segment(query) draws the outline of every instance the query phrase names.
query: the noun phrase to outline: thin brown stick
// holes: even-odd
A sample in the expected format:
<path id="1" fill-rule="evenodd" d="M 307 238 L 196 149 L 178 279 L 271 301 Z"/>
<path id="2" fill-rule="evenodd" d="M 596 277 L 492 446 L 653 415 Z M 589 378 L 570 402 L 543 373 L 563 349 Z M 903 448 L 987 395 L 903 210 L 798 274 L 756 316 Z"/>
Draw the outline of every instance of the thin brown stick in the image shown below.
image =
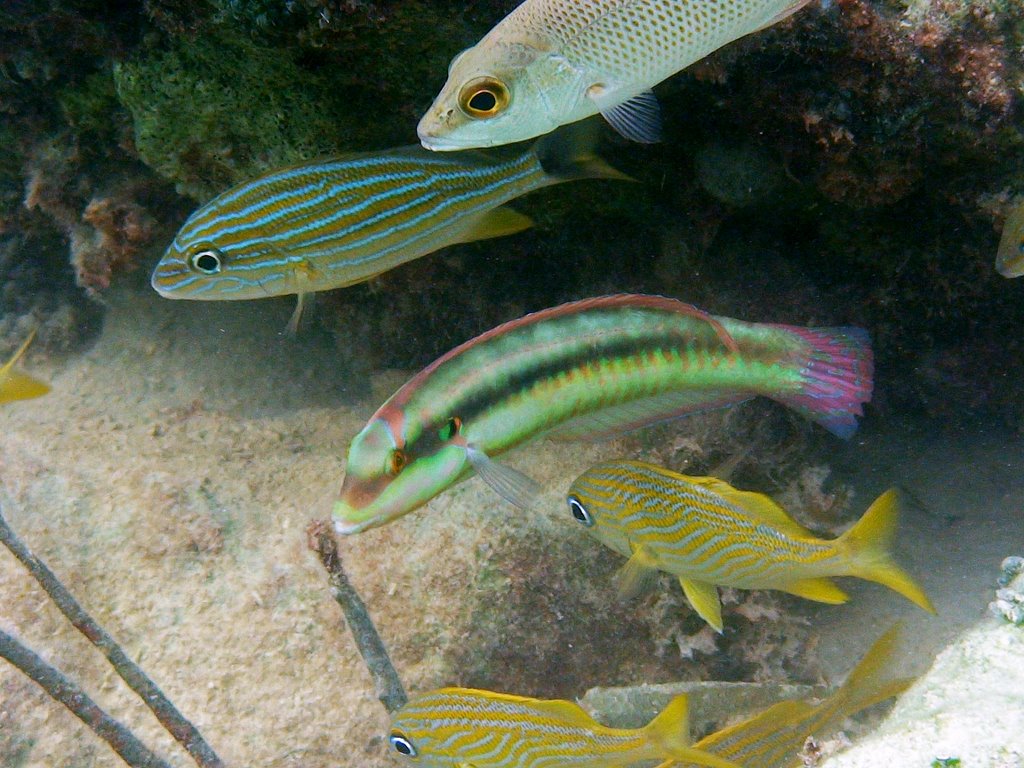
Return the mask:
<path id="1" fill-rule="evenodd" d="M 365 662 L 374 682 L 377 696 L 388 712 L 392 713 L 407 702 L 407 695 L 382 641 L 362 600 L 348 579 L 339 555 L 337 539 L 329 522 L 313 521 L 307 530 L 311 549 L 317 552 L 321 562 L 328 573 L 333 595 L 343 612 L 358 649 Z"/>
<path id="2" fill-rule="evenodd" d="M 70 622 L 104 654 L 117 673 L 134 692 L 143 700 L 166 730 L 184 747 L 201 768 L 223 768 L 223 763 L 194 726 L 183 716 L 139 666 L 132 661 L 108 633 L 86 612 L 42 560 L 36 557 L 17 536 L 4 518 L 0 506 L 0 540 L 28 570 Z"/>
<path id="3" fill-rule="evenodd" d="M 0 658 L 4 658 L 39 685 L 48 694 L 66 707 L 111 747 L 131 768 L 170 768 L 169 764 L 155 755 L 127 728 L 104 711 L 77 685 L 15 638 L 0 630 Z"/>

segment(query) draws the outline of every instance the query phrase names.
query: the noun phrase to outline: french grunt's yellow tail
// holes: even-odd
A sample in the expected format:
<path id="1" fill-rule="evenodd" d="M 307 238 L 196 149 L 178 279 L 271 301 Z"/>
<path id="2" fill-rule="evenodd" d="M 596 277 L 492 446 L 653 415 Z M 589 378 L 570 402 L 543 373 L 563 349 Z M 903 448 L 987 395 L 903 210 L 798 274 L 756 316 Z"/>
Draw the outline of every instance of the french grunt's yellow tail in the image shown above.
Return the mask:
<path id="1" fill-rule="evenodd" d="M 892 559 L 891 548 L 898 522 L 898 497 L 895 489 L 890 489 L 876 499 L 856 524 L 838 539 L 841 545 L 847 547 L 852 567 L 851 574 L 889 587 L 930 613 L 936 613 L 934 606 L 919 585 Z"/>

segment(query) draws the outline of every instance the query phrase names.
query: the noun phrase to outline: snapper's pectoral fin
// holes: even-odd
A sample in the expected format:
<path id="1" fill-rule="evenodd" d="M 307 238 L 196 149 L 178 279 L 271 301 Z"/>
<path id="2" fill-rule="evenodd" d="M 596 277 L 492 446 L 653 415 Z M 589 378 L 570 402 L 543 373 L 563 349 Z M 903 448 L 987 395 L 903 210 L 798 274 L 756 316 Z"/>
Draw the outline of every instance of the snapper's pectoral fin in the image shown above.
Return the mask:
<path id="1" fill-rule="evenodd" d="M 691 579 L 680 577 L 679 582 L 689 603 L 698 614 L 702 618 L 714 629 L 719 633 L 723 633 L 723 624 L 721 614 L 721 603 L 716 585 Z"/>
<path id="2" fill-rule="evenodd" d="M 817 578 L 815 579 L 806 579 L 788 583 L 784 586 L 777 587 L 781 590 L 797 596 L 819 602 L 830 604 L 841 604 L 848 601 L 848 595 L 836 586 L 834 582 L 827 578 Z"/>
<path id="3" fill-rule="evenodd" d="M 533 479 L 519 471 L 491 460 L 483 451 L 469 445 L 466 449 L 470 463 L 481 479 L 505 500 L 518 507 L 525 510 L 535 509 L 541 492 L 541 486 Z"/>
<path id="4" fill-rule="evenodd" d="M 601 107 L 599 94 L 593 97 L 602 115 L 615 130 L 626 139 L 640 143 L 656 143 L 661 140 L 662 126 L 660 107 L 653 91 L 647 90 L 625 101 L 606 108 Z"/>
<path id="5" fill-rule="evenodd" d="M 658 574 L 656 557 L 647 548 L 640 546 L 634 550 L 632 555 L 614 577 L 619 599 L 628 600 L 648 590 L 653 586 Z"/>
<path id="6" fill-rule="evenodd" d="M 533 226 L 532 219 L 510 208 L 502 206 L 486 212 L 475 218 L 451 243 L 465 243 L 515 234 Z"/>

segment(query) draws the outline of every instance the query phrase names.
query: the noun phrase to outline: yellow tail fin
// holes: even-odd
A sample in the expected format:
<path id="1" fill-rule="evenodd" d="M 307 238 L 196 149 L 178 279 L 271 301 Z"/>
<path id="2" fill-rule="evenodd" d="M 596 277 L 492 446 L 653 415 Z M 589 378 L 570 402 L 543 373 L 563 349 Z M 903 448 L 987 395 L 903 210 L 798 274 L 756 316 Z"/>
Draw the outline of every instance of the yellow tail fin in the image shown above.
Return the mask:
<path id="1" fill-rule="evenodd" d="M 671 700 L 663 711 L 648 724 L 645 729 L 649 739 L 661 757 L 667 759 L 656 768 L 666 768 L 674 763 L 679 762 L 718 768 L 742 768 L 735 763 L 706 751 L 690 746 L 688 698 L 684 693 Z"/>
<path id="2" fill-rule="evenodd" d="M 899 593 L 930 613 L 936 612 L 928 597 L 912 578 L 893 560 L 890 550 L 898 523 L 898 498 L 895 489 L 890 489 L 876 499 L 853 528 L 843 534 L 840 540 L 848 549 L 852 570 L 852 575 L 882 584 Z"/>

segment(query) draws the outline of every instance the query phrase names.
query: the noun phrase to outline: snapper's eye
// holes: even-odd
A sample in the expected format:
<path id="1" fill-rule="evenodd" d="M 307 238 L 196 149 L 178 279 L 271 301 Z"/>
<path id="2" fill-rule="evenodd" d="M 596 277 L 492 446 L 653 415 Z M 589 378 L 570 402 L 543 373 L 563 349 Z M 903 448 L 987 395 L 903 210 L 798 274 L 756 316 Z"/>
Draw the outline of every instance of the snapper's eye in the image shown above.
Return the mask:
<path id="1" fill-rule="evenodd" d="M 484 119 L 495 116 L 506 109 L 510 100 L 510 94 L 503 82 L 491 77 L 483 77 L 472 80 L 464 85 L 459 94 L 458 101 L 459 108 L 469 117 L 477 119 Z"/>
<path id="2" fill-rule="evenodd" d="M 389 737 L 389 742 L 394 750 L 401 755 L 409 757 L 416 757 L 417 753 L 415 748 L 411 741 L 398 731 L 393 731 Z"/>
<path id="3" fill-rule="evenodd" d="M 593 526 L 594 522 L 593 518 L 577 497 L 573 496 L 569 496 L 567 500 L 571 514 L 579 522 L 588 527 Z"/>
<path id="4" fill-rule="evenodd" d="M 394 449 L 390 454 L 388 467 L 390 474 L 395 475 L 399 474 L 408 463 L 408 457 L 404 450 L 398 449 Z"/>
<path id="5" fill-rule="evenodd" d="M 220 253 L 213 249 L 204 249 L 193 254 L 189 259 L 189 266 L 195 271 L 210 275 L 219 273 L 221 271 L 222 261 Z"/>

